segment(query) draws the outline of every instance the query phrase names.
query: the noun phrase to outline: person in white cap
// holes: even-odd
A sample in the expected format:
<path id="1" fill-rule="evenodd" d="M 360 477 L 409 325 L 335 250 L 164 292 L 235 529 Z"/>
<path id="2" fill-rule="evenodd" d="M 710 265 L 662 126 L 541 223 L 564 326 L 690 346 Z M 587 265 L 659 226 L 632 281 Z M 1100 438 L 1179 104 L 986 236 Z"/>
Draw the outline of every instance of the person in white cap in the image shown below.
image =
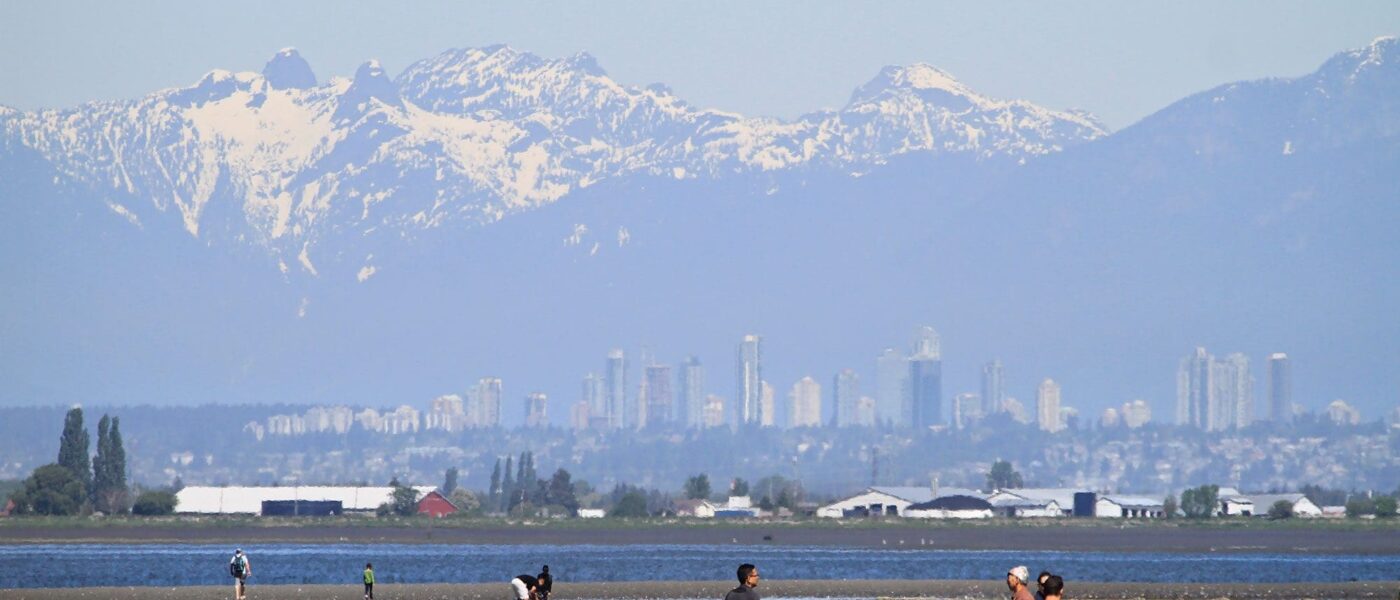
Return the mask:
<path id="1" fill-rule="evenodd" d="M 1032 595 L 1028 588 L 1029 572 L 1028 568 L 1024 565 L 1011 568 L 1007 573 L 1006 582 L 1012 593 L 1011 600 L 1034 600 Z"/>

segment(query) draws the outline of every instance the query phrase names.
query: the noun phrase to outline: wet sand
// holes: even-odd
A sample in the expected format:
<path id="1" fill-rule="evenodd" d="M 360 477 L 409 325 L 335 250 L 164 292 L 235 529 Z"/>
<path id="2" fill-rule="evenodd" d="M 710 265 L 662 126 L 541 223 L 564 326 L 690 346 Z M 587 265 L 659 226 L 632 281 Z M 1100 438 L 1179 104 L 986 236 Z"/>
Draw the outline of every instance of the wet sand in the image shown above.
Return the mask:
<path id="1" fill-rule="evenodd" d="M 1114 584 L 1069 582 L 1068 597 L 1076 599 L 1244 600 L 1376 598 L 1394 600 L 1400 592 L 1400 582 L 1357 582 L 1334 584 Z M 956 581 L 767 581 L 758 589 L 764 598 L 918 598 L 1003 600 L 1009 596 L 1002 582 Z M 555 600 L 610 599 L 682 599 L 697 598 L 720 600 L 734 582 L 630 582 L 618 583 L 556 584 Z M 0 600 L 125 600 L 226 599 L 232 597 L 232 585 L 213 587 L 148 588 L 84 588 L 29 590 L 0 590 Z M 377 584 L 375 597 L 381 600 L 505 600 L 510 597 L 507 584 Z M 353 585 L 257 586 L 250 584 L 248 600 L 354 600 L 362 598 L 362 587 Z"/>
<path id="2" fill-rule="evenodd" d="M 1253 526 L 1234 528 L 1164 525 L 1119 527 L 1099 525 L 1040 523 L 940 527 L 918 526 L 841 527 L 828 525 L 770 524 L 759 522 L 730 525 L 694 526 L 641 525 L 610 527 L 567 527 L 548 523 L 460 525 L 437 527 L 404 527 L 320 524 L 198 526 L 38 527 L 15 524 L 0 528 L 0 544 L 51 543 L 301 543 L 305 544 L 366 543 L 613 545 L 661 543 L 711 545 L 824 546 L 860 548 L 921 548 L 947 550 L 1045 550 L 1127 552 L 1355 554 L 1400 555 L 1400 528 L 1351 529 L 1306 526 L 1290 527 Z"/>

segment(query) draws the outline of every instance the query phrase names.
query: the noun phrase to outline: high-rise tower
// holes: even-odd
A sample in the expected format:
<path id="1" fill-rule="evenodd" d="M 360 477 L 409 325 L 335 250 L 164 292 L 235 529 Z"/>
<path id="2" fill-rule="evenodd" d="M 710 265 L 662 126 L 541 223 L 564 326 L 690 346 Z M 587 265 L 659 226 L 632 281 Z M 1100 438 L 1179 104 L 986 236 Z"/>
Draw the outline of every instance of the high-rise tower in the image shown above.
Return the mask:
<path id="1" fill-rule="evenodd" d="M 859 388 L 859 377 L 853 369 L 843 369 L 834 376 L 832 395 L 835 420 L 837 427 L 848 427 L 857 425 L 859 420 L 857 413 L 860 395 Z"/>
<path id="2" fill-rule="evenodd" d="M 1039 386 L 1037 392 L 1037 415 L 1038 425 L 1041 430 L 1054 433 L 1064 429 L 1064 425 L 1061 420 L 1061 390 L 1059 384 L 1049 378 L 1045 378 Z"/>
<path id="3" fill-rule="evenodd" d="M 607 420 L 607 429 L 618 429 L 626 426 L 627 402 L 626 362 L 623 350 L 619 349 L 613 349 L 608 353 L 605 365 L 603 384 L 605 406 L 604 410 Z"/>
<path id="4" fill-rule="evenodd" d="M 1269 363 L 1269 395 L 1270 417 L 1276 423 L 1291 425 L 1293 418 L 1291 361 L 1286 353 L 1275 353 L 1270 356 Z"/>
<path id="5" fill-rule="evenodd" d="M 820 425 L 821 415 L 820 403 L 821 399 L 821 391 L 820 386 L 811 376 L 803 378 L 794 384 L 788 396 L 788 428 L 805 427 L 814 427 Z"/>
<path id="6" fill-rule="evenodd" d="M 875 403 L 876 420 L 880 423 L 891 424 L 901 428 L 909 424 L 904 419 L 904 400 L 909 373 L 909 368 L 906 356 L 896 348 L 886 348 L 876 360 L 876 378 Z"/>
<path id="7" fill-rule="evenodd" d="M 994 415 L 1002 411 L 1002 403 L 1005 397 L 1004 386 L 1004 368 L 999 358 L 984 364 L 982 368 L 981 385 L 981 412 L 984 417 Z"/>
<path id="8" fill-rule="evenodd" d="M 694 356 L 688 356 L 683 362 L 678 373 L 679 395 L 679 404 L 677 408 L 676 418 L 683 421 L 686 427 L 703 427 L 705 403 L 704 382 L 704 369 L 699 359 Z"/>
<path id="9" fill-rule="evenodd" d="M 1177 377 L 1177 407 L 1176 412 L 1178 424 L 1204 429 L 1207 423 L 1206 415 L 1209 407 L 1211 364 L 1214 358 L 1202 347 L 1197 347 L 1193 354 L 1182 359 L 1179 365 Z"/>
<path id="10" fill-rule="evenodd" d="M 905 409 L 906 421 L 915 428 L 923 428 L 942 424 L 942 372 L 940 339 L 936 331 L 930 326 L 923 326 L 917 329 L 911 350 L 912 355 L 908 360 L 908 377 Z"/>
<path id="11" fill-rule="evenodd" d="M 646 366 L 644 374 L 647 392 L 646 425 L 650 427 L 664 426 L 672 421 L 673 411 L 673 397 L 671 383 L 671 366 L 664 364 L 654 364 Z"/>
<path id="12" fill-rule="evenodd" d="M 749 334 L 744 337 L 737 349 L 736 364 L 736 377 L 735 404 L 731 418 L 732 425 L 737 425 L 762 422 L 761 407 L 761 388 L 762 374 L 761 369 L 762 353 L 760 336 Z"/>

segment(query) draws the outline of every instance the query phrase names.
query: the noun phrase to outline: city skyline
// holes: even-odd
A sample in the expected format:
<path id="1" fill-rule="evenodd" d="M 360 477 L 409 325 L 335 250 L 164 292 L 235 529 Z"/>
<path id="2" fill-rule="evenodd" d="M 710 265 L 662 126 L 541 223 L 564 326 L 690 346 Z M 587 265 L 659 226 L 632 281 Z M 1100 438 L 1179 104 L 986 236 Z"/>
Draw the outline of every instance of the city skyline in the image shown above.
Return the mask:
<path id="1" fill-rule="evenodd" d="M 630 370 L 626 351 L 616 347 L 604 353 L 604 378 L 586 372 L 577 397 L 558 396 L 534 388 L 527 392 L 506 391 L 502 378 L 485 376 L 462 393 L 447 392 L 432 399 L 421 423 L 426 428 L 545 426 L 551 398 L 561 397 L 569 427 L 594 430 L 637 429 L 660 426 L 701 427 L 713 421 L 712 411 L 721 411 L 731 428 L 745 422 L 779 427 L 824 426 L 964 427 L 977 420 L 1005 414 L 1053 433 L 1066 429 L 1066 419 L 1080 414 L 1099 415 L 1092 421 L 1139 427 L 1167 410 L 1142 398 L 1128 398 L 1100 408 L 1063 400 L 1060 381 L 1045 376 L 1023 395 L 1035 401 L 1030 411 L 1004 386 L 1006 367 L 999 357 L 980 363 L 978 389 L 952 388 L 944 384 L 943 345 L 935 327 L 917 326 L 905 353 L 889 346 L 870 359 L 866 372 L 875 374 L 875 397 L 862 393 L 862 370 L 847 366 L 829 375 L 830 387 L 819 384 L 819 373 L 805 374 L 791 384 L 759 377 L 763 359 L 762 335 L 744 334 L 736 345 L 734 387 L 728 390 L 707 387 L 704 364 L 692 353 L 675 365 L 660 360 L 644 349 L 642 377 L 631 386 L 626 379 Z M 1277 411 L 1281 399 L 1292 400 L 1291 364 L 1286 353 L 1269 353 L 1268 411 L 1256 412 L 1255 379 L 1248 356 L 1237 351 L 1219 359 L 1200 346 L 1179 361 L 1173 423 L 1208 431 L 1239 429 L 1261 421 L 1290 422 L 1297 413 L 1310 410 L 1361 420 L 1361 412 L 1345 399 L 1335 398 L 1312 407 L 1290 403 L 1281 418 Z M 885 419 L 880 411 L 882 390 L 898 389 L 899 417 Z M 266 423 L 265 430 L 279 434 L 307 427 L 280 415 Z M 741 418 L 743 387 L 756 381 L 754 402 L 747 418 Z M 512 421 L 502 404 L 514 405 L 513 397 L 522 399 L 521 422 Z M 325 417 L 310 411 L 305 421 L 325 430 Z M 418 418 L 403 416 L 413 403 L 401 401 L 397 409 L 401 423 Z M 353 417 L 373 424 L 380 417 Z M 1386 410 L 1372 416 L 1383 419 Z"/>

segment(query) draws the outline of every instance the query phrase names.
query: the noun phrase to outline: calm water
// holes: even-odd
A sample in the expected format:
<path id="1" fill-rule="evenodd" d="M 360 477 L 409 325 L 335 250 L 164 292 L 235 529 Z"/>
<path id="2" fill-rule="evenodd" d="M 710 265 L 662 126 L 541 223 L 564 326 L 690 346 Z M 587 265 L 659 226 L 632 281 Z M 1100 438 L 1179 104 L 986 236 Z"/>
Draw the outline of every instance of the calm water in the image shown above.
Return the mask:
<path id="1" fill-rule="evenodd" d="M 767 579 L 979 579 L 999 581 L 1010 566 L 1026 563 L 1033 574 L 1043 569 L 1059 573 L 1071 581 L 1136 582 L 1333 582 L 1355 580 L 1400 580 L 1400 556 L 1244 554 L 1184 554 L 842 549 L 822 547 L 749 547 L 670 545 L 594 546 L 546 546 L 347 544 L 328 545 L 270 544 L 243 547 L 250 557 L 256 584 L 337 583 L 358 584 L 364 562 L 374 562 L 378 582 L 504 582 L 517 573 L 535 573 L 541 564 L 549 564 L 559 586 L 572 581 L 729 580 L 737 563 L 758 563 Z M 233 548 L 227 545 L 64 545 L 0 545 L 0 570 L 6 586 L 41 587 L 214 585 L 228 583 L 227 564 Z"/>

